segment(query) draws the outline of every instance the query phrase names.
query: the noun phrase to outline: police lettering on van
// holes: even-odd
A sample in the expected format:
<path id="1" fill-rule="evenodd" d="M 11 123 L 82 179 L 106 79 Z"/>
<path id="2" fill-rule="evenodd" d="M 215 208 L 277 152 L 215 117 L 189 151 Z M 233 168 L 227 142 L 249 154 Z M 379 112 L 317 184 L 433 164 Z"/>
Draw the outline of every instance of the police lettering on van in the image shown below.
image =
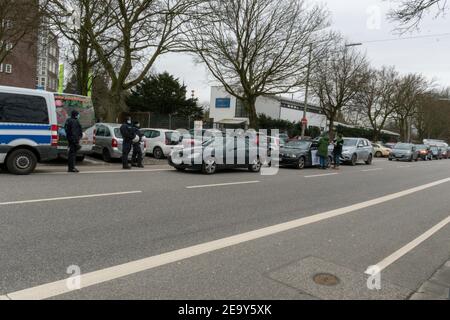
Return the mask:
<path id="1" fill-rule="evenodd" d="M 13 174 L 24 175 L 29 174 L 33 172 L 38 162 L 43 162 L 57 158 L 58 130 L 54 95 L 49 92 L 28 89 L 0 86 L 0 166 L 2 170 L 7 170 Z"/>

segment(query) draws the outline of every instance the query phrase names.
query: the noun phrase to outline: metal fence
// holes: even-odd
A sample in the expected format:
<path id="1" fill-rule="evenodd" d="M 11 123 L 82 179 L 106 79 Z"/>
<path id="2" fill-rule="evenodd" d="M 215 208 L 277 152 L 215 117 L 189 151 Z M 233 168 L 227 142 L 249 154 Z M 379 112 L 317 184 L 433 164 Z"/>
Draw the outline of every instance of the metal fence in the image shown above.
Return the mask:
<path id="1" fill-rule="evenodd" d="M 123 122 L 126 117 L 131 117 L 135 121 L 139 121 L 142 128 L 156 128 L 173 130 L 180 129 L 193 129 L 196 119 L 192 117 L 182 117 L 174 115 L 166 114 L 162 114 L 146 112 L 136 112 L 134 113 L 121 113 L 119 116 L 119 122 Z M 203 120 L 203 128 L 208 129 L 213 128 L 213 123 L 212 118 L 208 121 Z"/>

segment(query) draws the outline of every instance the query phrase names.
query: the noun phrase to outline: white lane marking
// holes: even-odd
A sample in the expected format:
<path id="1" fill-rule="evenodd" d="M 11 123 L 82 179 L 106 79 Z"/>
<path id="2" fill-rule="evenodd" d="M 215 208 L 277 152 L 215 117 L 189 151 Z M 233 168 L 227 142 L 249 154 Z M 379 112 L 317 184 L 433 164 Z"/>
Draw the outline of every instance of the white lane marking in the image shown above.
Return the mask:
<path id="1" fill-rule="evenodd" d="M 137 169 L 133 170 L 115 170 L 95 171 L 82 171 L 76 174 L 72 173 L 64 172 L 50 172 L 48 173 L 44 172 L 38 174 L 55 175 L 66 175 L 71 174 L 69 175 L 89 174 L 96 174 L 117 173 L 133 173 L 152 172 L 156 172 L 173 171 L 173 169 Z"/>
<path id="2" fill-rule="evenodd" d="M 382 168 L 377 168 L 373 169 L 361 170 L 361 172 L 367 172 L 380 171 L 384 169 Z"/>
<path id="3" fill-rule="evenodd" d="M 102 283 L 134 274 L 168 264 L 243 243 L 279 233 L 342 215 L 376 205 L 405 196 L 449 182 L 450 178 L 441 180 L 360 203 L 314 215 L 267 227 L 244 233 L 180 249 L 154 256 L 95 271 L 81 275 L 81 289 Z M 61 280 L 26 289 L 7 294 L 11 300 L 32 300 L 45 299 L 71 292 L 72 290 L 67 287 L 67 279 Z"/>
<path id="4" fill-rule="evenodd" d="M 89 198 L 104 197 L 111 196 L 126 195 L 133 194 L 142 193 L 142 191 L 129 191 L 127 192 L 108 193 L 100 194 L 85 195 L 77 196 L 60 197 L 54 198 L 41 199 L 27 200 L 19 201 L 5 202 L 1 202 L 0 205 L 1 206 L 32 203 L 45 202 L 58 201 L 67 200 L 80 199 Z"/>
<path id="5" fill-rule="evenodd" d="M 327 174 L 321 174 L 315 175 L 303 176 L 306 178 L 324 177 L 327 176 L 337 175 L 340 173 L 329 173 Z"/>
<path id="6" fill-rule="evenodd" d="M 424 233 L 395 252 L 375 265 L 380 268 L 378 269 L 381 271 L 409 252 L 436 233 L 445 226 L 450 223 L 450 216 L 445 219 Z M 373 274 L 368 270 L 364 273 L 369 274 Z"/>
<path id="7" fill-rule="evenodd" d="M 185 188 L 189 189 L 205 188 L 212 187 L 229 186 L 234 185 L 251 184 L 260 183 L 260 181 L 245 181 L 243 182 L 236 182 L 228 183 L 212 184 L 206 185 L 188 186 Z"/>
<path id="8" fill-rule="evenodd" d="M 399 166 L 396 168 L 409 168 L 413 166 L 410 165 L 407 165 L 403 166 Z"/>

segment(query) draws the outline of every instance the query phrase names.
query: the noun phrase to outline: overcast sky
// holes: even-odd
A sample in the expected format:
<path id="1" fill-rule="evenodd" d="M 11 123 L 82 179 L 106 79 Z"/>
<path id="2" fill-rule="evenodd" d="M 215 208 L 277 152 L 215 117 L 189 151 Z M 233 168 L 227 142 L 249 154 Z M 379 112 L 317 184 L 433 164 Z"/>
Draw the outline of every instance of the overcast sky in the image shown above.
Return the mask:
<path id="1" fill-rule="evenodd" d="M 414 37 L 449 33 L 448 35 L 406 40 L 398 40 L 399 36 L 393 31 L 396 25 L 387 21 L 386 15 L 391 5 L 391 1 L 375 0 L 310 0 L 310 3 L 324 3 L 332 15 L 332 29 L 339 31 L 352 42 L 362 42 L 364 46 L 358 47 L 366 53 L 373 66 L 378 67 L 385 65 L 393 65 L 402 73 L 416 72 L 421 73 L 441 86 L 450 86 L 450 16 L 435 19 L 433 14 L 427 17 L 420 26 L 420 30 L 410 34 L 403 35 L 400 37 Z M 213 80 L 204 66 L 195 63 L 190 55 L 176 54 L 170 54 L 160 58 L 155 67 L 155 71 L 160 72 L 167 71 L 177 77 L 187 85 L 189 92 L 193 89 L 200 102 L 209 102 L 210 88 Z M 377 40 L 398 39 L 394 41 L 379 41 Z"/>

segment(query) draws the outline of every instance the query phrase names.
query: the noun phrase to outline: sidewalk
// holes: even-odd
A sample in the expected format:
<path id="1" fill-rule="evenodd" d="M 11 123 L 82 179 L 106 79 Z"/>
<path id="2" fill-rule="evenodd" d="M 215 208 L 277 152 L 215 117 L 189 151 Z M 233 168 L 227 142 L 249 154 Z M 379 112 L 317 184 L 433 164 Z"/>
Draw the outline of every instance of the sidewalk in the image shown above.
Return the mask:
<path id="1" fill-rule="evenodd" d="M 448 260 L 443 266 L 434 273 L 432 277 L 421 286 L 416 293 L 415 293 L 409 298 L 412 300 L 450 300 L 450 260 Z"/>

